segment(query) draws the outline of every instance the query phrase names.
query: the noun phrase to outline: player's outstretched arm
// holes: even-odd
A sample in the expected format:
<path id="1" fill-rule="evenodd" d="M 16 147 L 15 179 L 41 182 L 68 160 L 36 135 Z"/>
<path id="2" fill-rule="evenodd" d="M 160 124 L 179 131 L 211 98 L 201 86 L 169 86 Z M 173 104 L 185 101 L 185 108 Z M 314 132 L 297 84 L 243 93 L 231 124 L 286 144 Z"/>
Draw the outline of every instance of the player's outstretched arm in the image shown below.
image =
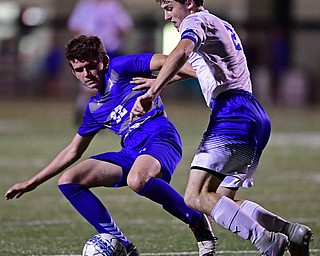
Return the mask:
<path id="1" fill-rule="evenodd" d="M 6 191 L 5 197 L 7 200 L 15 198 L 20 198 L 24 193 L 34 190 L 38 186 L 56 175 L 64 170 L 78 160 L 87 148 L 91 141 L 94 136 L 82 137 L 77 134 L 73 139 L 71 143 L 60 152 L 51 162 L 51 163 L 31 178 L 23 182 L 14 185 Z"/>

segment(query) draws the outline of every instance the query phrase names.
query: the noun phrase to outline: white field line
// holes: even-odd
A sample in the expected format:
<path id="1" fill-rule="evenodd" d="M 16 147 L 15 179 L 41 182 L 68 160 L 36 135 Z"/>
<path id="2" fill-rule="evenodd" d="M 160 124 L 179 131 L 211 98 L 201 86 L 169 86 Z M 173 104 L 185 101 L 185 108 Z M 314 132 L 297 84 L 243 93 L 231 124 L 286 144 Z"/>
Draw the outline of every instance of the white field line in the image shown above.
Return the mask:
<path id="1" fill-rule="evenodd" d="M 65 220 L 33 220 L 29 221 L 6 221 L 2 222 L 2 225 L 5 226 L 45 226 L 56 225 L 60 225 L 71 224 L 72 222 L 73 221 Z"/>
<path id="2" fill-rule="evenodd" d="M 23 131 L 30 126 L 27 121 L 23 120 L 0 120 L 0 134 L 10 133 L 11 134 L 17 132 L 21 132 Z"/>
<path id="3" fill-rule="evenodd" d="M 58 225 L 72 224 L 74 221 L 66 220 L 61 220 L 54 219 L 50 220 L 40 220 L 20 221 L 5 221 L 1 223 L 4 226 L 43 226 Z M 306 224 L 311 223 L 320 224 L 320 217 L 310 218 L 304 217 L 306 218 L 298 218 L 290 219 L 290 221 L 295 222 L 304 223 Z M 128 222 L 132 225 L 139 225 L 144 222 L 138 219 L 136 220 L 132 220 Z M 180 224 L 179 220 L 174 220 L 170 222 L 171 225 Z M 157 221 L 156 224 L 161 224 L 168 223 L 167 221 Z"/>
<path id="4" fill-rule="evenodd" d="M 142 256 L 173 256 L 192 255 L 198 255 L 198 252 L 169 252 L 165 253 L 143 253 L 139 254 Z M 258 255 L 260 254 L 256 251 L 249 250 L 237 251 L 226 250 L 224 251 L 218 251 L 217 250 L 216 255 L 231 255 L 229 254 L 240 255 L 238 254 L 246 255 L 250 254 L 254 255 Z M 311 256 L 314 252 L 315 255 L 319 255 L 317 254 L 320 253 L 320 249 L 310 249 Z M 42 255 L 45 256 L 82 256 L 79 254 L 75 254 L 77 255 Z M 35 256 L 41 256 L 39 255 L 32 255 Z M 289 255 L 288 251 L 286 254 Z"/>
<path id="5" fill-rule="evenodd" d="M 57 225 L 70 223 L 70 221 L 62 220 L 49 220 L 41 221 L 35 220 L 37 221 L 31 221 L 27 222 L 19 221 L 15 222 L 15 221 L 6 222 L 3 224 L 8 225 L 33 225 L 31 226 L 38 225 Z M 142 253 L 139 255 L 144 256 L 169 256 L 198 255 L 198 252 L 167 252 L 165 253 Z M 227 250 L 221 250 L 223 251 L 218 251 L 217 250 L 216 255 L 258 255 L 260 254 L 256 251 L 251 250 L 235 251 Z M 314 222 L 319 223 L 320 219 L 320 218 L 300 218 L 294 220 L 306 223 L 310 222 Z M 32 255 L 35 256 L 82 256 L 79 254 L 65 254 L 63 255 Z M 320 249 L 310 249 L 311 256 L 312 255 L 320 255 Z M 287 252 L 286 255 L 290 255 Z"/>
<path id="6" fill-rule="evenodd" d="M 167 253 L 142 253 L 139 255 L 144 256 L 172 256 L 189 255 L 197 255 L 200 253 L 198 252 L 169 252 Z M 238 251 L 234 251 L 226 250 L 224 251 L 218 251 L 214 254 L 219 255 L 228 255 L 232 254 L 237 255 L 241 254 L 248 255 L 246 254 L 261 255 L 256 251 L 248 250 Z M 312 253 L 319 253 L 320 251 L 320 249 L 313 249 L 309 251 Z"/>
<path id="7" fill-rule="evenodd" d="M 272 133 L 270 138 L 269 145 L 274 146 L 286 146 L 290 145 L 301 146 L 305 146 L 313 148 L 318 149 L 320 148 L 320 133 L 306 133 L 303 132 L 299 133 Z M 0 169 L 10 167 L 10 168 L 15 167 L 31 166 L 32 167 L 39 168 L 45 164 L 46 159 L 42 159 L 38 158 L 31 159 L 26 157 L 19 157 L 21 158 L 6 156 L 0 156 Z M 1 126 L 3 126 L 3 122 L 2 124 L 0 120 L 0 135 L 1 133 Z"/>
<path id="8" fill-rule="evenodd" d="M 320 147 L 320 134 L 318 133 L 310 133 L 303 132 L 299 133 L 272 133 L 269 141 L 270 145 L 282 146 L 287 145 L 308 146 L 318 148 Z"/>

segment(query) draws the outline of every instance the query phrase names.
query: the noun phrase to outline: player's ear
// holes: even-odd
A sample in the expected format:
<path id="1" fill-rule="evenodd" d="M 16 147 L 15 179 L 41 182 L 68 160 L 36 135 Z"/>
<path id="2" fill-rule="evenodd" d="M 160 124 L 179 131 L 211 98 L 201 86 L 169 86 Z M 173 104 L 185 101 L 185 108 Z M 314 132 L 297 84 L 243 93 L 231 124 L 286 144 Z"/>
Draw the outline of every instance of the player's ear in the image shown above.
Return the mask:
<path id="1" fill-rule="evenodd" d="M 69 59 L 68 63 L 70 67 L 73 74 L 76 75 L 75 71 L 72 64 L 70 60 Z"/>
<path id="2" fill-rule="evenodd" d="M 110 59 L 108 55 L 105 55 L 102 62 L 103 62 L 103 69 L 107 69 L 110 61 Z"/>
<path id="3" fill-rule="evenodd" d="M 186 0 L 186 5 L 188 9 L 191 13 L 194 13 L 194 8 L 195 10 L 196 6 L 193 0 Z"/>
<path id="4" fill-rule="evenodd" d="M 76 76 L 76 73 L 74 69 L 70 63 L 72 74 Z"/>

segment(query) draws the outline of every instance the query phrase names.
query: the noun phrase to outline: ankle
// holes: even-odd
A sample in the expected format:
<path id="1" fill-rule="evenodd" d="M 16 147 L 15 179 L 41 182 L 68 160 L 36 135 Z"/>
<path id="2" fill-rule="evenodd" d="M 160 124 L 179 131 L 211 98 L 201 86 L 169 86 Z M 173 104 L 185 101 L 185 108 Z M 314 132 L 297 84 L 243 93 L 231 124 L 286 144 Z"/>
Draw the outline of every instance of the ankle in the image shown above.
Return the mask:
<path id="1" fill-rule="evenodd" d="M 263 234 L 258 238 L 254 241 L 251 241 L 256 247 L 259 251 L 265 251 L 270 244 L 271 242 L 271 232 L 264 230 Z"/>

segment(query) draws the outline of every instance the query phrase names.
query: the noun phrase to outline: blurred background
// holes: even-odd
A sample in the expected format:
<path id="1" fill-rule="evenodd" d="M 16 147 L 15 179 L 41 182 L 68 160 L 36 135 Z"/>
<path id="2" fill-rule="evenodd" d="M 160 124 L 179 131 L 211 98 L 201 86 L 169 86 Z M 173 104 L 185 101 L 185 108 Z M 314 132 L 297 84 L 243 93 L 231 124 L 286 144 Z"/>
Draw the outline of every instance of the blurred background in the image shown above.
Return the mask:
<path id="1" fill-rule="evenodd" d="M 291 106 L 303 106 L 320 103 L 320 74 L 319 70 L 320 58 L 320 0 L 205 0 L 205 6 L 208 10 L 232 23 L 242 39 L 254 85 L 255 95 L 264 103 Z M 72 0 L 0 0 L 0 98 L 33 97 L 66 98 L 75 97 L 77 86 L 64 58 L 64 46 L 73 34 L 68 27 L 68 20 L 78 1 Z M 178 35 L 171 25 L 164 21 L 162 11 L 154 0 L 121 0 L 120 2 L 132 19 L 133 26 L 125 38 L 120 53 L 155 52 L 161 52 L 168 53 L 176 43 Z M 178 86 L 170 92 L 172 97 L 190 97 L 190 91 L 182 92 Z"/>
<path id="2" fill-rule="evenodd" d="M 78 116 L 88 96 L 72 74 L 64 56 L 64 46 L 72 36 L 84 30 L 117 34 L 104 28 L 114 29 L 116 25 L 104 25 L 119 21 L 123 28 L 120 46 L 116 41 L 107 44 L 109 54 L 116 50 L 121 54 L 147 52 L 158 52 L 169 53 L 179 38 L 178 32 L 163 19 L 163 12 L 154 0 L 118 0 L 127 14 L 122 15 L 115 5 L 108 12 L 101 7 L 93 11 L 92 6 L 85 7 L 74 16 L 80 2 L 108 2 L 112 0 L 0 0 L 0 195 L 0 255 L 12 256 L 35 255 L 75 255 L 81 253 L 82 246 L 94 231 L 61 196 L 56 186 L 57 180 L 52 179 L 35 191 L 18 200 L 5 202 L 4 194 L 11 185 L 34 175 L 35 171 L 46 165 L 59 148 L 63 148 L 74 134 L 75 123 L 79 123 Z M 242 40 L 254 86 L 254 93 L 265 106 L 272 123 L 272 136 L 263 156 L 253 191 L 242 190 L 244 197 L 257 202 L 262 202 L 265 207 L 292 221 L 306 224 L 313 229 L 315 236 L 310 255 L 319 255 L 320 241 L 319 195 L 320 191 L 319 157 L 320 143 L 320 0 L 204 0 L 206 9 L 232 23 Z M 140 198 L 127 189 L 107 190 L 102 188 L 97 191 L 124 231 L 143 252 L 187 252 L 197 250 L 187 226 L 174 221 L 170 215 L 165 215 L 160 207 L 154 207 L 153 202 Z M 184 153 L 171 184 L 180 192 L 184 193 L 190 162 L 206 127 L 210 111 L 205 105 L 196 80 L 189 79 L 162 92 L 168 115 L 177 127 L 183 141 Z M 215 231 L 219 238 L 219 250 L 253 250 L 250 243 L 244 243 L 215 224 Z M 120 147 L 118 138 L 109 132 L 107 137 L 97 137 L 83 158 L 107 151 L 115 151 Z M 71 23 L 72 17 L 78 18 Z"/>

